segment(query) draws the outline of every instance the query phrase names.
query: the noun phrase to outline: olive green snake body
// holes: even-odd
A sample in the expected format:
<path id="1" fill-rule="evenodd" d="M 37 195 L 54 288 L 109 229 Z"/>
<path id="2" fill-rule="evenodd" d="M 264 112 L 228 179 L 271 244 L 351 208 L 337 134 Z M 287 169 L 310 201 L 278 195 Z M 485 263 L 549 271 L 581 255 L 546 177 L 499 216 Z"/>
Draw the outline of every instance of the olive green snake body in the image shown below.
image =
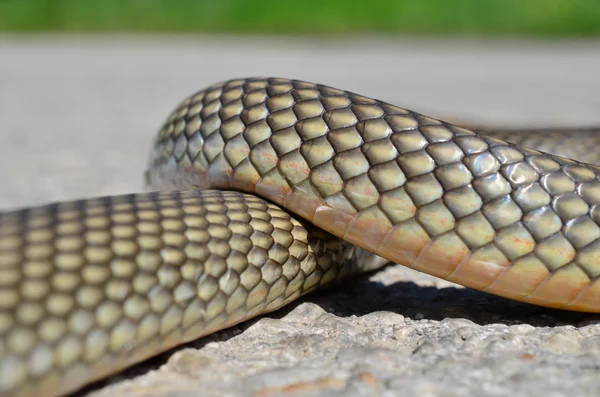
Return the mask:
<path id="1" fill-rule="evenodd" d="M 248 78 L 217 83 L 187 98 L 170 115 L 155 139 L 146 176 L 148 187 L 158 192 L 65 202 L 0 214 L 0 396 L 62 396 L 168 349 L 280 307 L 324 284 L 391 261 L 479 290 L 533 304 L 570 310 L 600 312 L 600 184 L 598 167 L 519 146 L 357 94 L 303 81 L 271 78 Z M 577 153 L 593 155 L 593 134 L 583 133 Z M 557 133 L 541 142 L 563 150 L 565 137 Z M 513 136 L 508 131 L 503 137 L 530 145 L 539 135 Z M 594 163 L 596 157 L 579 158 L 582 162 Z"/>

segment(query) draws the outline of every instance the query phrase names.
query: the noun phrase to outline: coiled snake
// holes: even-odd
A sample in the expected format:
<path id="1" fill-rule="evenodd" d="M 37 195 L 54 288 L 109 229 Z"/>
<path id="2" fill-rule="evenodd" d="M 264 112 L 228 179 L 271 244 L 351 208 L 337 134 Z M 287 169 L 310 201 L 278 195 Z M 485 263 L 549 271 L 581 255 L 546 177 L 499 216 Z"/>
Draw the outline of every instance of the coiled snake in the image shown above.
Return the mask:
<path id="1" fill-rule="evenodd" d="M 148 186 L 158 192 L 66 202 L 0 214 L 0 396 L 60 396 L 170 348 L 278 308 L 300 296 L 345 275 L 391 261 L 470 287 L 516 300 L 560 309 L 600 312 L 600 168 L 518 146 L 367 97 L 321 85 L 288 79 L 250 78 L 218 83 L 189 97 L 174 110 L 155 139 L 146 176 Z M 584 143 L 580 152 L 590 152 Z"/>

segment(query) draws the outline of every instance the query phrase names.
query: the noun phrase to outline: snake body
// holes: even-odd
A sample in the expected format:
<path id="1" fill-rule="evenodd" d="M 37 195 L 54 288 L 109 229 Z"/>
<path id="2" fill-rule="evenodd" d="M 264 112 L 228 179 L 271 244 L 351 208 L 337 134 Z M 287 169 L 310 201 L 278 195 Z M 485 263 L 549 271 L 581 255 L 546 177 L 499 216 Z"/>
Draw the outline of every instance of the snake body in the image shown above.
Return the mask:
<path id="1" fill-rule="evenodd" d="M 0 396 L 61 396 L 165 350 L 283 306 L 297 297 L 344 276 L 391 261 L 476 289 L 533 304 L 578 311 L 600 312 L 600 168 L 519 146 L 351 92 L 302 81 L 271 78 L 247 78 L 217 83 L 187 98 L 170 115 L 155 139 L 146 176 L 147 185 L 156 192 L 66 202 L 0 214 Z"/>

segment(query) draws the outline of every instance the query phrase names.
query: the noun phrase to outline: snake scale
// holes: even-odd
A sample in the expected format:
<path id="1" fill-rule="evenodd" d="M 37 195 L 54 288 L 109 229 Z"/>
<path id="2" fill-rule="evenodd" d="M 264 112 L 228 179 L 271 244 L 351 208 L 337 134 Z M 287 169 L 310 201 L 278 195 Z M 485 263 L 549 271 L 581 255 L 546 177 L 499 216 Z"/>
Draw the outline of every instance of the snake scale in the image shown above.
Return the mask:
<path id="1" fill-rule="evenodd" d="M 280 307 L 314 289 L 352 273 L 390 261 L 479 290 L 528 303 L 561 309 L 600 312 L 600 180 L 598 167 L 516 145 L 354 93 L 304 81 L 273 78 L 247 78 L 217 83 L 185 99 L 170 115 L 155 138 L 146 175 L 147 186 L 155 192 L 65 202 L 0 214 L 0 397 L 62 396 L 168 349 Z M 576 151 L 591 153 L 584 141 Z"/>

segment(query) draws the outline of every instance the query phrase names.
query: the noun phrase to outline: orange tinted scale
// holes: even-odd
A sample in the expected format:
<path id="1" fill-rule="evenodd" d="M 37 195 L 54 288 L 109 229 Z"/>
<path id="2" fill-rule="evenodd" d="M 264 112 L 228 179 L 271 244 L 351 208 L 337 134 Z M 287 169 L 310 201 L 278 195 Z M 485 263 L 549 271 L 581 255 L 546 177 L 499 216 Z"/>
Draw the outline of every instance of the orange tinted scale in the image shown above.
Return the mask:
<path id="1" fill-rule="evenodd" d="M 416 270 L 425 272 L 435 276 L 445 278 L 453 272 L 469 252 L 468 248 L 459 237 L 452 233 L 450 233 L 436 237 L 416 260 L 411 267 Z"/>
<path id="2" fill-rule="evenodd" d="M 582 291 L 591 281 L 584 272 L 575 265 L 568 265 L 551 274 L 548 279 L 539 286 L 536 291 L 524 299 L 525 302 L 557 308 L 566 308 L 572 302 L 573 302 Z"/>
<path id="3" fill-rule="evenodd" d="M 511 263 L 504 256 L 495 254 L 497 252 L 485 252 L 481 253 L 475 252 L 468 256 L 458 266 L 453 273 L 448 276 L 447 280 L 468 286 L 471 288 L 482 289 L 493 283 L 496 279 Z"/>

